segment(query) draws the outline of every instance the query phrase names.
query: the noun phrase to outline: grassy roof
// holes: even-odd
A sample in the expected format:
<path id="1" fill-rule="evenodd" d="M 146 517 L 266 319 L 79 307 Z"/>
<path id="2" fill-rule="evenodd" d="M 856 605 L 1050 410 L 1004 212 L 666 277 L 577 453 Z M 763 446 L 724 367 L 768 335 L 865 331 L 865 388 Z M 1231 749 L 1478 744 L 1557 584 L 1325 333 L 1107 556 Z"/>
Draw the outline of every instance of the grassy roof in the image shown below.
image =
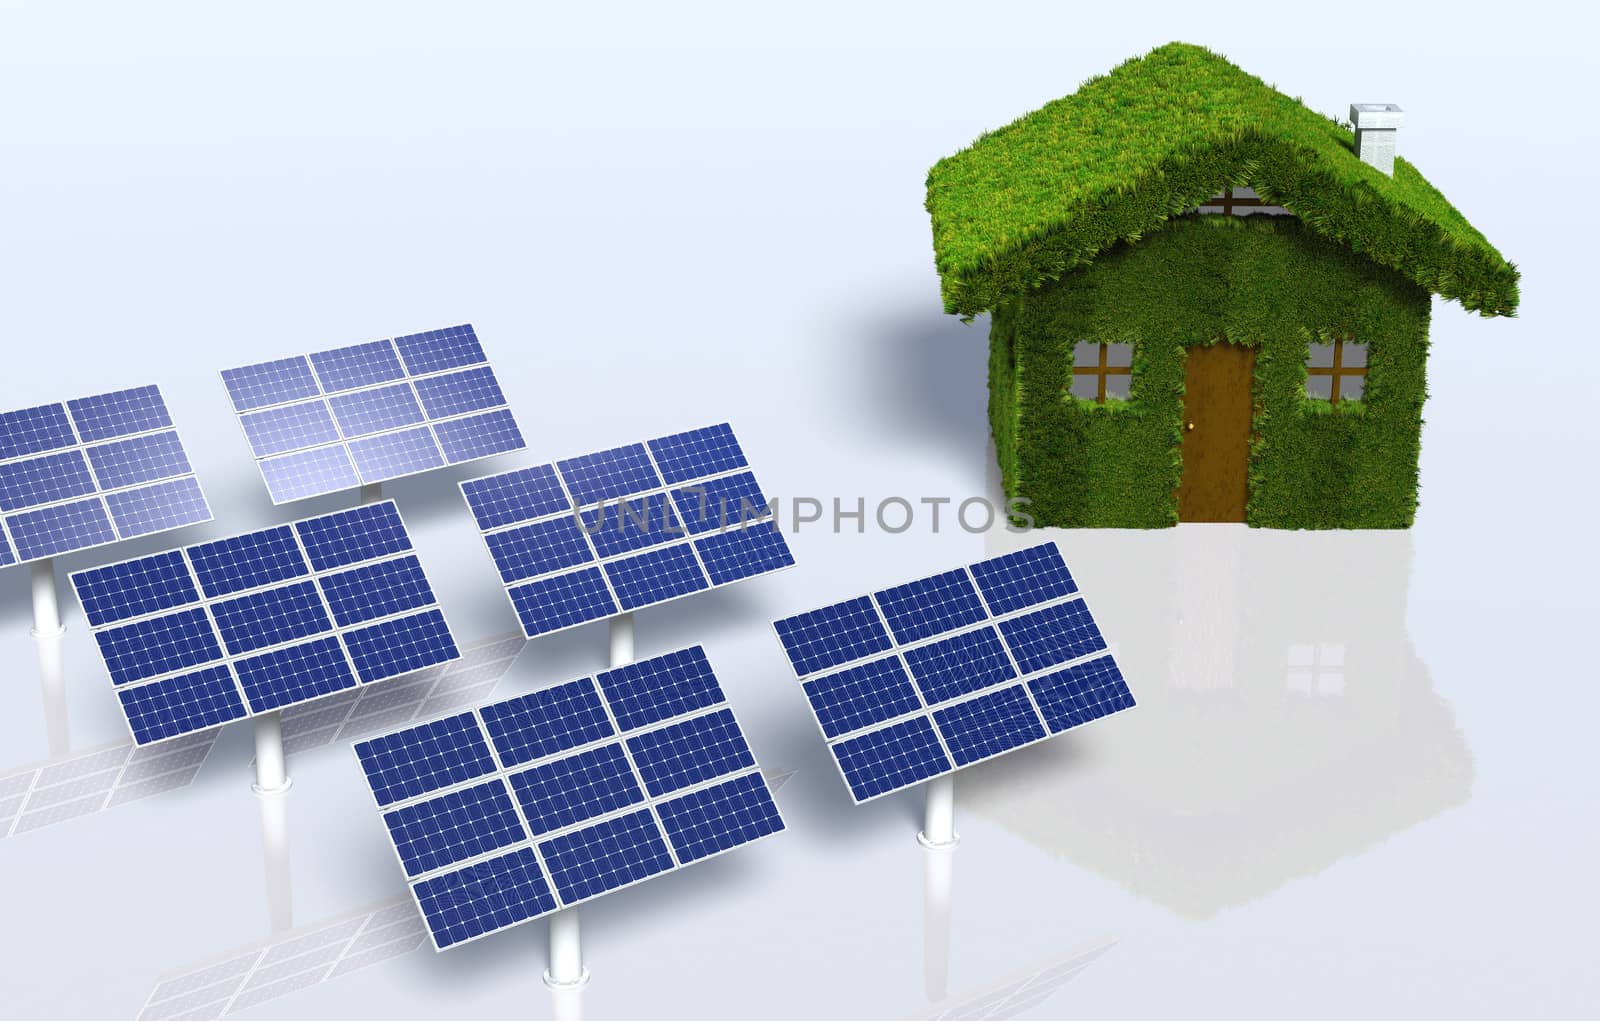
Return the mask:
<path id="1" fill-rule="evenodd" d="M 1172 42 L 1085 83 L 1079 90 L 980 138 L 968 148 L 937 163 L 928 173 L 927 198 L 946 311 L 970 316 L 992 308 L 1007 295 L 1026 291 L 1086 263 L 1118 240 L 1134 241 L 1229 185 L 1252 185 L 1265 197 L 1288 207 L 1312 229 L 1402 273 L 1423 287 L 1485 315 L 1514 315 L 1518 299 L 1518 272 L 1409 162 L 1396 157 L 1392 178 L 1358 160 L 1352 130 L 1305 107 L 1203 47 Z"/>

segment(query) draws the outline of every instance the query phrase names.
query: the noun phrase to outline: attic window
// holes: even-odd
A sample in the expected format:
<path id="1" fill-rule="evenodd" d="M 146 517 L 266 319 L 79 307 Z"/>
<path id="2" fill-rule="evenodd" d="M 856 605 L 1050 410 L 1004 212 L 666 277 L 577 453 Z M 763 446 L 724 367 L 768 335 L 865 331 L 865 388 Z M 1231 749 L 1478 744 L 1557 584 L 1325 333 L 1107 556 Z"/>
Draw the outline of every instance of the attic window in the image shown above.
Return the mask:
<path id="1" fill-rule="evenodd" d="M 1107 398 L 1128 399 L 1131 391 L 1131 377 L 1132 345 L 1125 343 L 1108 343 L 1078 342 L 1074 348 L 1074 364 L 1070 392 L 1074 398 L 1104 404 Z"/>
<path id="2" fill-rule="evenodd" d="M 1329 401 L 1336 405 L 1342 401 L 1359 401 L 1363 397 L 1367 366 L 1367 344 L 1336 338 L 1330 344 L 1310 344 L 1307 366 L 1306 394 L 1309 399 Z"/>
<path id="3" fill-rule="evenodd" d="M 1280 216 L 1292 215 L 1288 209 L 1282 206 L 1272 205 L 1260 197 L 1252 187 L 1230 187 L 1211 197 L 1206 204 L 1199 207 L 1196 211 L 1203 214 L 1216 214 L 1241 217 L 1255 214 Z"/>

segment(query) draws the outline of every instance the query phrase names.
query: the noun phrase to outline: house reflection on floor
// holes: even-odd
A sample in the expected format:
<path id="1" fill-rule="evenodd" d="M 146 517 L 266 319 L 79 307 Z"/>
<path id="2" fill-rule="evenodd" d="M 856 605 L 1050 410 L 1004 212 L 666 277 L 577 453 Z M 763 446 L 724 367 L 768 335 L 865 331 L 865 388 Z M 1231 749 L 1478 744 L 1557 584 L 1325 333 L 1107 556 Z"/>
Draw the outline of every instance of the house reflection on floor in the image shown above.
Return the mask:
<path id="1" fill-rule="evenodd" d="M 960 774 L 959 804 L 1043 848 L 1188 918 L 1202 918 L 1267 895 L 1294 878 L 1309 876 L 1467 800 L 1475 775 L 1471 751 L 1412 645 L 1405 625 L 1413 540 L 1410 531 L 1281 532 L 1226 525 L 1187 525 L 1164 531 L 1080 530 L 990 534 L 987 555 L 1055 538 L 1088 598 L 1139 703 L 1113 727 L 1094 726 Z"/>

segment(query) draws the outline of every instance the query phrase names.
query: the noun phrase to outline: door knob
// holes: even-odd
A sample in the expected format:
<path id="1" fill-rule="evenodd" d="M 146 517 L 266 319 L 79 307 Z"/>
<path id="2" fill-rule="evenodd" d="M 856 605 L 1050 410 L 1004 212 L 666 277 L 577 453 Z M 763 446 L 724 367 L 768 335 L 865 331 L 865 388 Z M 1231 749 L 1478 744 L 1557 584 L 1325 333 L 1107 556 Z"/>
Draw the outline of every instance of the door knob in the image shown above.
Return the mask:
<path id="1" fill-rule="evenodd" d="M 1191 431 L 1195 429 L 1195 425 L 1193 422 L 1189 422 L 1186 426 L 1187 430 Z"/>

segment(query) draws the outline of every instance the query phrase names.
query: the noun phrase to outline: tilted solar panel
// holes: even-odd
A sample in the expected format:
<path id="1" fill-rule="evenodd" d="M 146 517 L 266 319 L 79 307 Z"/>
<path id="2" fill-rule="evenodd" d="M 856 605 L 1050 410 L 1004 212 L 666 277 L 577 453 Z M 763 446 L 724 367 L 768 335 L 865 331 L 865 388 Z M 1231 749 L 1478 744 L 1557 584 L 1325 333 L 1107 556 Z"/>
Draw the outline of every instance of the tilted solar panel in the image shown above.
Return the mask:
<path id="1" fill-rule="evenodd" d="M 794 559 L 730 426 L 725 423 L 556 462 L 464 482 L 461 487 L 525 632 L 531 638 L 793 566 Z"/>
<path id="2" fill-rule="evenodd" d="M 860 803 L 1024 746 L 1133 705 L 1134 700 L 1056 545 L 1047 543 L 776 621 L 773 625 L 855 801 Z"/>
<path id="3" fill-rule="evenodd" d="M 71 578 L 138 745 L 153 743 L 250 715 L 269 712 L 455 659 L 460 656 L 392 500 L 75 573 Z"/>
<path id="4" fill-rule="evenodd" d="M 147 386 L 0 414 L 0 567 L 52 557 L 212 520 L 212 515 L 157 386 Z"/>
<path id="5" fill-rule="evenodd" d="M 520 449 L 526 446 L 503 393 L 470 324 L 330 350 L 223 371 L 222 378 L 274 504 L 281 504 Z"/>
<path id="6" fill-rule="evenodd" d="M 354 748 L 437 949 L 442 950 L 741 846 L 784 829 L 782 819 L 702 648 L 694 647 L 357 743 Z"/>

